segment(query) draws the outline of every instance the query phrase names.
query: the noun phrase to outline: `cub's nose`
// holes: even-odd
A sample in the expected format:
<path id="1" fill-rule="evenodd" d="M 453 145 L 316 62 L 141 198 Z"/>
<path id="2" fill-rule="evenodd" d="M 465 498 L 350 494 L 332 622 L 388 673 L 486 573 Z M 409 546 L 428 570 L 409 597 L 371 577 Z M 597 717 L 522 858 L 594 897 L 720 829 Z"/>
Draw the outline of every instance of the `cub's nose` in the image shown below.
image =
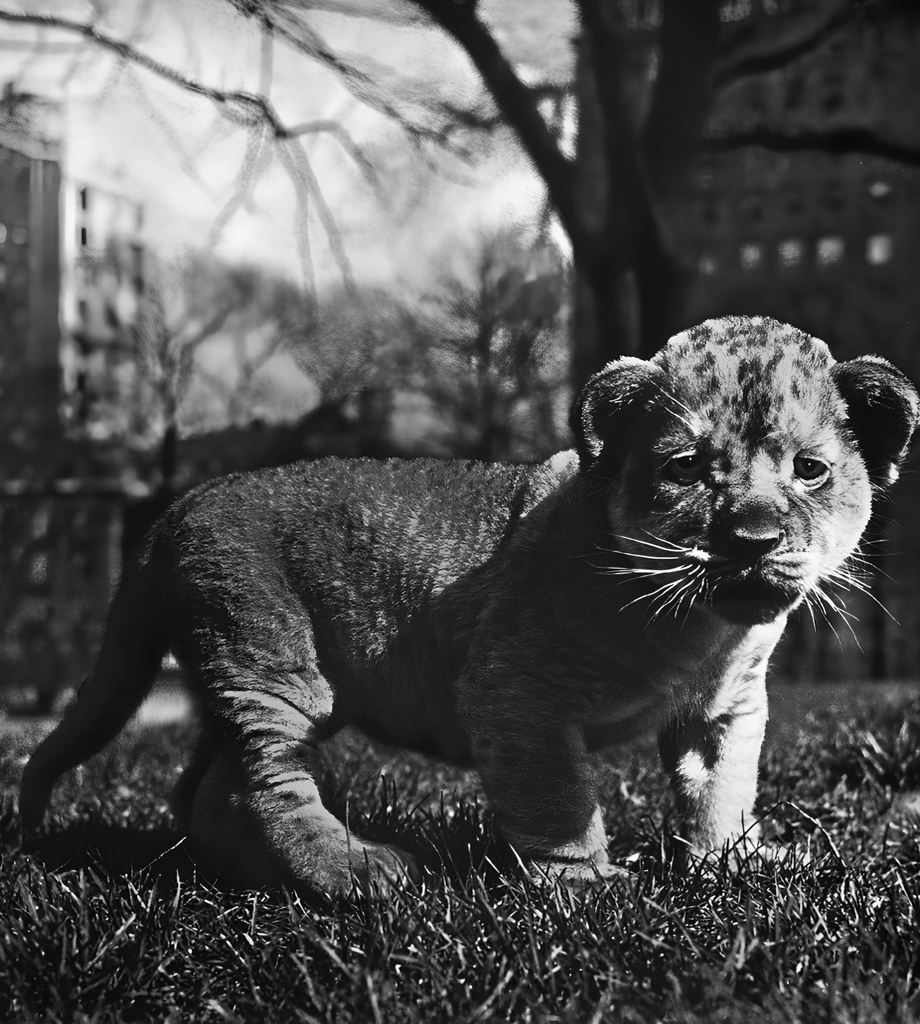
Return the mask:
<path id="1" fill-rule="evenodd" d="M 713 546 L 718 553 L 734 561 L 751 564 L 780 547 L 786 537 L 779 512 L 775 507 L 758 503 L 739 508 L 726 515 L 714 526 Z"/>

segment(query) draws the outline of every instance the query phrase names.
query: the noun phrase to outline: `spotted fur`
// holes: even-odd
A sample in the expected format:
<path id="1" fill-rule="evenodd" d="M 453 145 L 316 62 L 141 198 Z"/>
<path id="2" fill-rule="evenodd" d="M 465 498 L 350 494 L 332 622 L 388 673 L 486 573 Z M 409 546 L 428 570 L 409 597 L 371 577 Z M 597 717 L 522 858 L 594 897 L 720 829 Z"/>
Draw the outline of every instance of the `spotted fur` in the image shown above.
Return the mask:
<path id="1" fill-rule="evenodd" d="M 398 463 L 328 460 L 222 479 L 192 492 L 168 512 L 117 593 L 96 668 L 62 722 L 32 756 L 24 775 L 19 806 L 27 828 L 40 822 L 56 778 L 114 737 L 141 700 L 167 647 L 179 658 L 202 710 L 203 736 L 177 797 L 195 854 L 239 884 L 292 884 L 311 891 L 348 892 L 354 876 L 396 878 L 416 871 L 408 853 L 355 838 L 323 805 L 314 775 L 317 745 L 343 725 L 477 769 L 499 826 L 520 854 L 542 871 L 581 885 L 612 876 L 590 752 L 647 728 L 656 729 L 683 816 L 682 839 L 700 853 L 757 833 L 751 817 L 766 710 L 764 681 L 767 662 L 792 607 L 831 608 L 826 583 L 842 577 L 868 519 L 872 490 L 893 482 L 918 418 L 918 393 L 898 371 L 876 356 L 836 364 L 824 343 L 767 318 L 728 318 L 705 323 L 672 339 L 652 360 L 617 359 L 588 382 L 572 414 L 577 449 L 532 467 L 425 461 Z"/>

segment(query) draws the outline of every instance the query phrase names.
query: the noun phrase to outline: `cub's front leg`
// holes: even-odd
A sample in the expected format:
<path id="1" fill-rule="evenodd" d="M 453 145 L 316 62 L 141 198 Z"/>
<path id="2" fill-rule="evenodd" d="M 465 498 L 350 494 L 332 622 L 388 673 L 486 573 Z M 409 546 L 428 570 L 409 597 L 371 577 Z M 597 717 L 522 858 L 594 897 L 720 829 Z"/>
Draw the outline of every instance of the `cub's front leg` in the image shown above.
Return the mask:
<path id="1" fill-rule="evenodd" d="M 552 724 L 535 731 L 523 729 L 520 721 L 496 719 L 473 743 L 476 763 L 489 803 L 503 834 L 523 859 L 535 866 L 537 876 L 557 877 L 576 887 L 622 876 L 622 872 L 610 864 L 601 812 L 597 801 L 595 764 L 587 751 L 582 731 L 577 727 Z"/>
<path id="2" fill-rule="evenodd" d="M 417 869 L 412 855 L 392 847 L 359 839 L 324 806 L 316 782 L 316 754 L 332 704 L 332 690 L 312 663 L 280 670 L 276 657 L 264 652 L 253 664 L 239 659 L 214 660 L 202 675 L 209 698 L 211 730 L 178 794 L 179 814 L 184 818 L 192 854 L 233 884 L 255 888 L 286 884 L 313 894 L 348 895 L 356 878 L 360 883 L 403 884 L 417 877 Z"/>
<path id="3" fill-rule="evenodd" d="M 675 717 L 659 733 L 659 747 L 663 763 L 669 773 L 676 797 L 683 830 L 681 836 L 697 856 L 720 851 L 725 843 L 733 844 L 744 839 L 737 852 L 742 855 L 759 844 L 760 830 L 752 815 L 756 795 L 759 758 L 767 719 L 767 704 L 765 680 L 762 674 L 756 678 L 726 685 L 706 711 Z"/>

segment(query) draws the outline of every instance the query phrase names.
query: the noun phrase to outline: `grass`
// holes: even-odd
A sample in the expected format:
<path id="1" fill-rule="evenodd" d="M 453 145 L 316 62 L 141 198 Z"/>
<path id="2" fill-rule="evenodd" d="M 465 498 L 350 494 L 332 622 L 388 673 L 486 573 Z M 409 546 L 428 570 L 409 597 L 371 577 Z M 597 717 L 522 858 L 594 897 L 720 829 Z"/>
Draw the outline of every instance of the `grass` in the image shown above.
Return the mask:
<path id="1" fill-rule="evenodd" d="M 0 767 L 0 1021 L 143 1021 L 532 1022 L 644 1021 L 920 1021 L 920 839 L 915 796 L 920 787 L 920 700 L 871 698 L 838 713 L 791 711 L 773 734 L 764 755 L 760 806 L 776 835 L 792 844 L 785 860 L 732 873 L 718 861 L 682 871 L 671 852 L 666 787 L 649 743 L 638 745 L 604 771 L 604 795 L 613 856 L 636 872 L 634 886 L 576 895 L 530 882 L 492 830 L 472 778 L 410 756 L 375 750 L 351 736 L 330 752 L 329 801 L 357 830 L 380 837 L 394 836 L 421 855 L 429 870 L 423 891 L 311 905 L 287 892 L 231 892 L 195 873 L 165 803 L 190 735 L 187 723 L 136 729 L 61 783 L 45 832 L 23 849 L 13 799 L 25 753 L 35 744 L 37 725 L 5 728 Z"/>

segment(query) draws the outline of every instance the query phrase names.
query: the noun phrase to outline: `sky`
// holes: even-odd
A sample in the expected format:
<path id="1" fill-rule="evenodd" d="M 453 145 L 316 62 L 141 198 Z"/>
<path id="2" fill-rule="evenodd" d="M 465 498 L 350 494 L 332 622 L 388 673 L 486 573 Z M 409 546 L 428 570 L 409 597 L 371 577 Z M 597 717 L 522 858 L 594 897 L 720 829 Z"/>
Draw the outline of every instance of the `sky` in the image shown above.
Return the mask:
<path id="1" fill-rule="evenodd" d="M 257 262 L 304 282 L 313 277 L 321 288 L 341 279 L 342 269 L 331 247 L 315 202 L 309 204 L 310 272 L 298 246 L 296 193 L 291 178 L 277 158 L 257 180 L 247 207 L 236 211 L 215 239 L 214 226 L 234 192 L 245 159 L 247 132 L 218 114 L 212 103 L 108 54 L 64 31 L 37 31 L 0 22 L 0 83 L 14 82 L 18 89 L 66 100 L 66 165 L 71 176 L 143 199 L 148 210 L 146 231 L 151 245 L 163 252 L 210 245 L 225 259 Z M 527 161 L 506 134 L 493 137 L 471 164 L 430 146 L 415 148 L 393 122 L 349 94 L 335 75 L 278 41 L 273 44 L 270 98 L 285 125 L 330 119 L 342 127 L 373 169 L 372 183 L 331 132 L 302 136 L 303 147 L 356 279 L 418 292 L 430 287 L 446 260 L 460 263 L 482 233 L 508 221 L 532 223 L 540 212 L 543 192 Z M 237 15 L 228 0 L 118 0 L 98 5 L 105 13 L 96 26 L 201 83 L 225 90 L 259 91 L 262 42 L 256 24 Z M 373 64 L 375 79 L 425 96 L 473 101 L 479 93 L 475 74 L 459 49 L 437 30 L 314 11 L 310 23 L 335 50 Z M 530 79 L 564 81 L 571 73 L 573 23 L 564 0 L 491 0 L 482 9 L 506 52 Z M 29 2 L 22 9 L 91 22 L 91 4 L 65 1 Z M 370 7 L 386 0 L 345 0 L 355 7 Z"/>

